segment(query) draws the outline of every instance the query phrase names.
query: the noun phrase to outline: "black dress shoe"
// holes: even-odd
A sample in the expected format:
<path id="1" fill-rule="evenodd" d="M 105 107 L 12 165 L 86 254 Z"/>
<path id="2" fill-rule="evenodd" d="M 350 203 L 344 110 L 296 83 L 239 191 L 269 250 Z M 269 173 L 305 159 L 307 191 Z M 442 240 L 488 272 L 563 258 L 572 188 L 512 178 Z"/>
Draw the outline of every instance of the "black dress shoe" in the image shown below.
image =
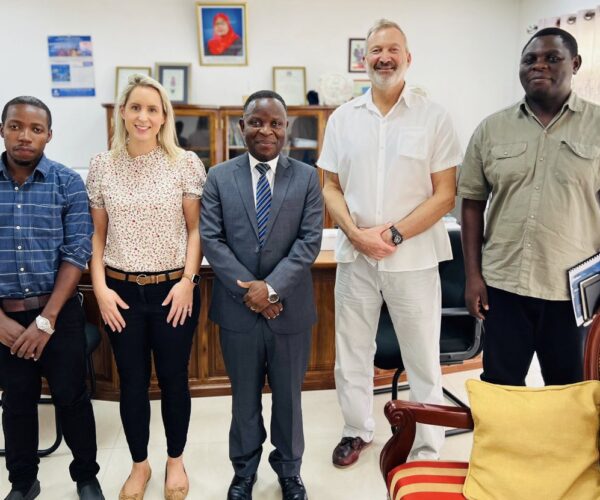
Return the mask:
<path id="1" fill-rule="evenodd" d="M 40 482 L 36 479 L 27 492 L 23 492 L 19 490 L 12 488 L 5 500 L 32 500 L 39 496 L 41 490 L 40 486 Z"/>
<path id="2" fill-rule="evenodd" d="M 257 479 L 257 474 L 252 475 L 247 477 L 242 477 L 235 474 L 229 487 L 227 496 L 227 500 L 252 500 L 252 489 Z"/>
<path id="3" fill-rule="evenodd" d="M 95 477 L 94 479 L 87 481 L 81 481 L 77 482 L 77 491 L 80 500 L 105 500 L 105 499 L 98 481 Z"/>
<path id="4" fill-rule="evenodd" d="M 281 486 L 283 495 L 283 500 L 309 500 L 302 480 L 300 476 L 296 475 L 291 477 L 279 478 L 279 482 Z"/>

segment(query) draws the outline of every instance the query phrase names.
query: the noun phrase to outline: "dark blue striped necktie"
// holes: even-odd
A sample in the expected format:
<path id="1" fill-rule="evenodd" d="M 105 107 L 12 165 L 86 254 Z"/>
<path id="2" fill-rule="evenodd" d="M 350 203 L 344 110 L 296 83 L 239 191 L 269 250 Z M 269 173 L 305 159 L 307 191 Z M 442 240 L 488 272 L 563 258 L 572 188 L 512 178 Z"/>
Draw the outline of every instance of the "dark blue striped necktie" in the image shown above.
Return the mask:
<path id="1" fill-rule="evenodd" d="M 267 163 L 257 163 L 256 168 L 260 174 L 256 189 L 256 205 L 257 223 L 260 247 L 262 247 L 264 243 L 267 229 L 267 225 L 270 213 L 272 196 L 270 186 L 266 174 L 270 167 Z"/>

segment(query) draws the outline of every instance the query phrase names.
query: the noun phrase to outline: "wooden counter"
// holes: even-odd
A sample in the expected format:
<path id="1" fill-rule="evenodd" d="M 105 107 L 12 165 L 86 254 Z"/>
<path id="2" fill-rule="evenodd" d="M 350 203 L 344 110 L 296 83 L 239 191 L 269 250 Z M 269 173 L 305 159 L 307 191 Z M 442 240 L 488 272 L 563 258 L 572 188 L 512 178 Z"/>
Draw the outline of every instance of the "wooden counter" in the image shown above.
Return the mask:
<path id="1" fill-rule="evenodd" d="M 303 387 L 305 390 L 328 389 L 335 388 L 333 371 L 335 359 L 334 324 L 334 287 L 336 266 L 332 251 L 322 251 L 312 269 L 314 290 L 318 316 L 318 321 L 312 332 L 312 344 L 308 369 Z M 225 369 L 218 339 L 219 327 L 208 319 L 208 307 L 210 303 L 214 274 L 209 266 L 203 266 L 201 270 L 201 311 L 192 349 L 189 370 L 189 380 L 191 393 L 193 397 L 205 396 L 226 395 L 230 394 L 229 382 Z M 88 321 L 98 325 L 102 333 L 102 342 L 93 355 L 97 384 L 96 398 L 104 400 L 119 400 L 119 379 L 107 336 L 104 331 L 97 304 L 91 288 L 89 273 L 84 273 L 80 287 L 85 297 L 84 305 Z M 375 384 L 379 386 L 389 384 L 392 378 L 393 372 L 376 369 Z M 443 368 L 444 373 L 481 367 L 481 362 L 477 359 L 461 365 Z M 150 392 L 152 399 L 158 399 L 160 395 L 157 380 L 153 373 Z"/>

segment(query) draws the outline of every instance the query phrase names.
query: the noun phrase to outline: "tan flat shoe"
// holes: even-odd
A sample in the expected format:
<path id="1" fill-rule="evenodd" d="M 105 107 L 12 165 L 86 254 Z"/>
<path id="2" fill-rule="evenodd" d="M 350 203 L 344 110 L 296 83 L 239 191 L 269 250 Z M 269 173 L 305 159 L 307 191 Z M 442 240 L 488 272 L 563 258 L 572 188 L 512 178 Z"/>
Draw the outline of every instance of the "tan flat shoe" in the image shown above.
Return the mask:
<path id="1" fill-rule="evenodd" d="M 119 495 L 119 500 L 143 500 L 146 489 L 152 474 L 151 468 L 148 477 L 141 492 L 137 492 L 132 494 L 124 494 L 124 484 L 121 489 Z"/>
<path id="2" fill-rule="evenodd" d="M 185 500 L 188 494 L 189 490 L 189 478 L 187 486 L 172 488 L 166 488 L 167 471 L 167 467 L 165 465 L 165 483 L 164 496 L 165 500 Z M 184 466 L 184 470 L 187 478 L 187 473 Z"/>

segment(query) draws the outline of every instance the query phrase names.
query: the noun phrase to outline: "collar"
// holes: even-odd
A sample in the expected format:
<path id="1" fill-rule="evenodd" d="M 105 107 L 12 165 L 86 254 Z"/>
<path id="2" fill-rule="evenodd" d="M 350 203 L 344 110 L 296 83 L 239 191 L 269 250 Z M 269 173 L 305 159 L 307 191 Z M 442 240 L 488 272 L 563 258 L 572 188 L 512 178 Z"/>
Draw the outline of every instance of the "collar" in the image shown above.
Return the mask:
<path id="1" fill-rule="evenodd" d="M 279 158 L 279 154 L 273 159 L 269 161 L 265 162 L 261 162 L 255 158 L 249 153 L 248 154 L 251 171 L 253 170 L 255 166 L 259 163 L 267 163 L 272 171 L 274 175 L 275 174 Z"/>
<path id="2" fill-rule="evenodd" d="M 567 108 L 575 112 L 579 112 L 583 111 L 584 105 L 581 99 L 575 92 L 571 91 L 570 95 L 563 105 L 561 109 L 556 115 L 561 115 Z M 522 112 L 529 115 L 534 115 L 526 100 L 525 95 L 519 102 L 517 108 L 517 112 Z"/>
<path id="3" fill-rule="evenodd" d="M 51 163 L 43 153 L 41 158 L 33 172 L 33 176 L 37 171 L 45 178 L 49 171 Z M 0 155 L 0 170 L 3 174 L 6 179 L 12 179 L 7 167 L 6 155 L 6 151 Z"/>
<path id="4" fill-rule="evenodd" d="M 354 99 L 352 102 L 355 108 L 366 106 L 367 109 L 379 112 L 373 101 L 372 88 L 369 88 L 364 94 Z M 397 101 L 392 108 L 390 112 L 398 106 L 402 101 L 409 109 L 414 103 L 414 98 L 415 94 L 412 88 L 405 82 L 404 87 Z"/>

